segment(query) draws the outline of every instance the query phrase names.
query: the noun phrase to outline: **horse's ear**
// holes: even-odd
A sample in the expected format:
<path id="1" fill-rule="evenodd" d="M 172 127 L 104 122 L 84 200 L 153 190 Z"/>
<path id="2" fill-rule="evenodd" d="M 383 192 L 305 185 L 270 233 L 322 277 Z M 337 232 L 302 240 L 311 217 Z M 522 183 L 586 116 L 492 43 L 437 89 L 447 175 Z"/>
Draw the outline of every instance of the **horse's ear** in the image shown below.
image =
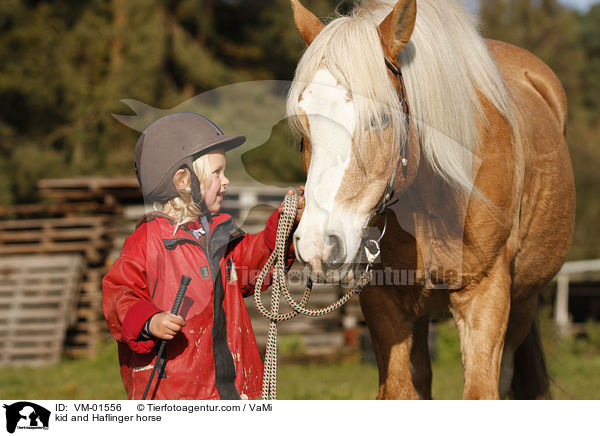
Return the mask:
<path id="1" fill-rule="evenodd" d="M 323 28 L 324 25 L 313 13 L 306 8 L 297 0 L 290 0 L 293 8 L 294 18 L 296 26 L 306 45 L 308 47 Z"/>
<path id="2" fill-rule="evenodd" d="M 381 23 L 379 27 L 385 54 L 392 60 L 396 58 L 400 51 L 408 42 L 412 34 L 415 24 L 417 7 L 416 0 L 399 0 L 396 4 L 393 9 Z"/>

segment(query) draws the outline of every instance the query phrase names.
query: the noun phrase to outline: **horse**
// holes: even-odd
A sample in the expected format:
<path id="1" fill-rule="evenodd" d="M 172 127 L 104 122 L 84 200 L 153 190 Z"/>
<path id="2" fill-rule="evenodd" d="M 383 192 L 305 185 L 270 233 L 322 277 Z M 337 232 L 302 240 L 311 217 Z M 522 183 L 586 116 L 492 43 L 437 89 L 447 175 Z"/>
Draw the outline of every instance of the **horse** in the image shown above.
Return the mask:
<path id="1" fill-rule="evenodd" d="M 474 15 L 456 0 L 363 1 L 350 12 L 325 24 L 297 0 L 291 0 L 295 25 L 306 45 L 285 102 L 291 127 L 301 138 L 302 161 L 306 174 L 306 208 L 293 237 L 297 259 L 309 270 L 312 281 L 351 281 L 362 267 L 361 254 L 366 244 L 365 229 L 380 236 L 380 258 L 373 270 L 373 278 L 360 295 L 360 303 L 374 346 L 379 375 L 378 399 L 431 399 L 432 372 L 427 344 L 429 320 L 449 311 L 457 325 L 464 372 L 463 399 L 551 398 L 548 376 L 535 319 L 539 290 L 556 274 L 568 254 L 573 235 L 575 191 L 572 167 L 566 141 L 567 106 L 564 90 L 551 69 L 531 53 L 510 44 L 482 38 Z"/>

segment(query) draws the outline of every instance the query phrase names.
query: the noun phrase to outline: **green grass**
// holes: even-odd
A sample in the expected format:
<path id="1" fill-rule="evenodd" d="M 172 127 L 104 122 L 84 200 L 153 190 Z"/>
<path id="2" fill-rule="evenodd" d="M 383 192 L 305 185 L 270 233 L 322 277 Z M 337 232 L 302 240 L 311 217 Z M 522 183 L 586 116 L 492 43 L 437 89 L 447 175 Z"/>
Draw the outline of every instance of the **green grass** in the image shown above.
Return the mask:
<path id="1" fill-rule="evenodd" d="M 56 364 L 38 367 L 3 367 L 0 376 L 0 399 L 45 399 L 49 400 L 62 399 L 70 399 L 74 400 L 85 399 L 126 399 L 126 394 L 121 382 L 117 354 L 117 347 L 115 342 L 106 342 L 100 346 L 97 355 L 94 359 L 65 359 Z"/>
<path id="2" fill-rule="evenodd" d="M 589 323 L 585 326 L 583 334 L 586 338 L 579 338 L 559 339 L 550 325 L 543 326 L 543 344 L 548 368 L 551 379 L 551 385 L 554 398 L 559 399 L 600 399 L 600 324 Z"/>
<path id="3" fill-rule="evenodd" d="M 352 400 L 373 399 L 377 395 L 378 377 L 376 366 L 368 363 L 362 363 L 358 361 L 347 361 L 342 363 L 332 364 L 282 364 L 278 370 L 278 380 L 277 385 L 278 399 L 293 400 L 339 400 L 348 399 Z"/>
<path id="4" fill-rule="evenodd" d="M 17 368 L 5 367 L 0 373 L 0 399 L 125 399 L 125 393 L 120 379 L 115 342 L 107 342 L 101 346 L 95 359 L 64 360 L 55 365 L 34 368 L 24 367 Z M 378 381 L 377 369 L 374 365 L 360 362 L 358 356 L 350 357 L 339 363 L 317 364 L 300 364 L 284 363 L 279 366 L 278 399 L 372 399 L 376 397 Z M 542 326 L 543 339 L 554 399 L 600 399 L 600 325 L 589 324 L 586 328 L 587 339 L 559 339 L 549 325 Z M 458 399 L 462 397 L 463 375 L 457 333 L 451 321 L 437 324 L 437 357 L 432 363 L 434 375 L 433 394 L 436 399 Z"/>
<path id="5" fill-rule="evenodd" d="M 588 324 L 586 327 L 587 339 L 559 339 L 550 323 L 540 327 L 544 334 L 543 342 L 551 384 L 552 395 L 556 399 L 600 399 L 600 324 Z M 377 393 L 378 376 L 375 366 L 354 361 L 337 364 L 313 365 L 282 365 L 279 370 L 278 389 L 278 398 L 285 399 L 374 399 Z M 461 399 L 463 390 L 463 368 L 461 362 L 458 334 L 452 320 L 437 324 L 437 357 L 432 363 L 433 378 L 432 394 L 435 399 Z"/>

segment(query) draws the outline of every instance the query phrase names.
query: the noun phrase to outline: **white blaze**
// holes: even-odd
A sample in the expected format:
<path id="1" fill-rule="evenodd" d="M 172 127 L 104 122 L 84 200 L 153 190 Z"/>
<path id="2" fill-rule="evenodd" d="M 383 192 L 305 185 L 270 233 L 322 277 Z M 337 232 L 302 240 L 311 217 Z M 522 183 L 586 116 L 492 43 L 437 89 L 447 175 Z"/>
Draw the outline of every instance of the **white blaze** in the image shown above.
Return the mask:
<path id="1" fill-rule="evenodd" d="M 310 262 L 315 269 L 319 269 L 320 263 L 326 255 L 326 241 L 329 234 L 342 224 L 330 221 L 334 205 L 334 200 L 339 189 L 345 172 L 351 160 L 352 154 L 352 142 L 355 121 L 353 104 L 346 91 L 327 69 L 320 69 L 303 93 L 299 105 L 308 118 L 311 144 L 311 160 L 306 183 L 306 208 L 296 234 L 299 238 L 297 242 L 297 250 L 304 260 Z M 339 236 L 345 236 L 338 231 Z"/>

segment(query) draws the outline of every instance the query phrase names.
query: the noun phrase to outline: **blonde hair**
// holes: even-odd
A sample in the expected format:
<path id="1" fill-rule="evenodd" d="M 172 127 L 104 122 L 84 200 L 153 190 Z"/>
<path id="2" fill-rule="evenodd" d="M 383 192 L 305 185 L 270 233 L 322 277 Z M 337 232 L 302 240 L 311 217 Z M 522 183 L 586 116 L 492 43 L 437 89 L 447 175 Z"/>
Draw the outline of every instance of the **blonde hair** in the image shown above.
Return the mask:
<path id="1" fill-rule="evenodd" d="M 178 190 L 179 196 L 171 199 L 163 204 L 156 202 L 154 205 L 154 209 L 162 212 L 169 216 L 174 220 L 175 224 L 174 235 L 181 226 L 190 222 L 196 221 L 201 214 L 201 204 L 195 203 L 192 197 L 191 180 L 191 176 L 188 169 L 184 168 L 185 173 L 184 178 L 185 188 L 182 190 Z M 204 196 L 205 190 L 212 183 L 212 170 L 208 154 L 205 154 L 193 161 L 193 170 L 200 182 L 202 196 Z"/>

